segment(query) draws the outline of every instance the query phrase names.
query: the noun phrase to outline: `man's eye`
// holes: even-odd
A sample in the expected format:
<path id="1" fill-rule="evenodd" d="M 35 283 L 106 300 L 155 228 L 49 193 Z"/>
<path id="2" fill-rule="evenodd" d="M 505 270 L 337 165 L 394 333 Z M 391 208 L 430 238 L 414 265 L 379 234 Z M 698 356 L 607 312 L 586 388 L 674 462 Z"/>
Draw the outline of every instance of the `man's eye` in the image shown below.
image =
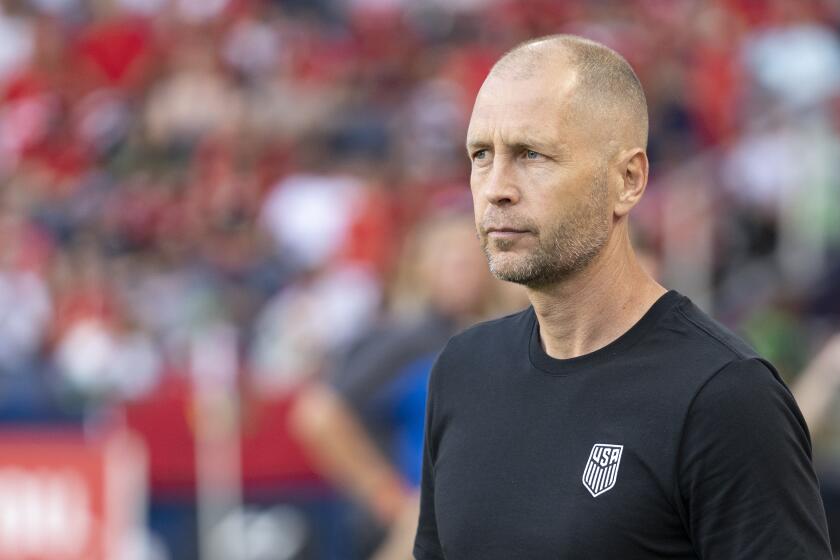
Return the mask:
<path id="1" fill-rule="evenodd" d="M 532 150 L 525 150 L 525 155 L 527 159 L 537 159 L 541 156 L 540 155 L 539 153 Z"/>
<path id="2" fill-rule="evenodd" d="M 473 154 L 473 159 L 476 160 L 481 160 L 485 159 L 487 154 L 487 150 L 486 149 L 482 149 L 477 151 Z"/>

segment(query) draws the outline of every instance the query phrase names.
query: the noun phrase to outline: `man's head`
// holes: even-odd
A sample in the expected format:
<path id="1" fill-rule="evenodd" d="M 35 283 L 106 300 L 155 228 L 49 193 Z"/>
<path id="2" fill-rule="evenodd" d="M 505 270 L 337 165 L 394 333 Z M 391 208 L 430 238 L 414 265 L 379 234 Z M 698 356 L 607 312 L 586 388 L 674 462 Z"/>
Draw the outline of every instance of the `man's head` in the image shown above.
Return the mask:
<path id="1" fill-rule="evenodd" d="M 523 43 L 503 56 L 490 72 L 477 97 L 467 136 L 467 150 L 472 163 L 471 182 L 478 232 L 492 272 L 500 278 L 534 287 L 554 283 L 583 269 L 595 259 L 617 230 L 626 230 L 626 215 L 640 198 L 647 180 L 647 159 L 645 153 L 649 122 L 644 94 L 635 73 L 622 57 L 603 45 L 573 36 L 557 35 Z"/>

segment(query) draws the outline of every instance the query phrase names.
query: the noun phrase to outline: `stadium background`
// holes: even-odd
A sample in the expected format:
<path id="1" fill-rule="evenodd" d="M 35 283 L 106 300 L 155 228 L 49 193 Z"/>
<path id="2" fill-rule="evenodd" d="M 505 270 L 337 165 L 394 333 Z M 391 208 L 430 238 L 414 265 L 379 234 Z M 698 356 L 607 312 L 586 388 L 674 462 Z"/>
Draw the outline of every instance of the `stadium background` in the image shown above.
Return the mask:
<path id="1" fill-rule="evenodd" d="M 448 293 L 458 293 L 459 272 L 484 298 L 475 319 L 521 306 L 521 294 L 478 277 L 468 256 L 443 260 L 447 241 L 428 241 L 470 205 L 463 140 L 473 98 L 492 62 L 506 49 L 526 38 L 557 32 L 578 33 L 615 47 L 633 63 L 647 92 L 651 116 L 651 182 L 633 221 L 637 242 L 654 273 L 745 336 L 776 364 L 796 391 L 810 424 L 834 538 L 838 542 L 838 476 L 840 472 L 840 409 L 830 400 L 840 382 L 840 75 L 840 7 L 832 0 L 599 1 L 493 0 L 13 0 L 1 3 L 0 26 L 0 558 L 239 559 L 356 559 L 357 524 L 348 520 L 361 506 L 330 483 L 288 420 L 299 394 L 313 384 L 339 384 L 346 347 L 385 324 L 408 324 L 435 302 L 428 278 L 449 277 Z M 421 379 L 427 368 L 422 362 L 411 371 Z"/>

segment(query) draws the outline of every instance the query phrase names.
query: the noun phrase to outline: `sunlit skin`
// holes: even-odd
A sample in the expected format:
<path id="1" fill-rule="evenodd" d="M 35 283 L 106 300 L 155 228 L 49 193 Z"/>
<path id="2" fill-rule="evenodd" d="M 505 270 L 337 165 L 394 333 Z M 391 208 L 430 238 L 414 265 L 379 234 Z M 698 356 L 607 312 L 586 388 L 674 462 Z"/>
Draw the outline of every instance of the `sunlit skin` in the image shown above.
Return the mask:
<path id="1" fill-rule="evenodd" d="M 471 181 L 478 234 L 492 270 L 499 278 L 534 286 L 551 283 L 582 268 L 592 260 L 608 237 L 611 219 L 608 188 L 601 148 L 569 118 L 568 93 L 574 83 L 573 73 L 565 81 L 551 81 L 542 76 L 527 80 L 490 77 L 478 97 L 468 133 L 467 150 L 472 163 Z M 553 121 L 557 126 L 545 126 Z"/>
<path id="2" fill-rule="evenodd" d="M 578 94 L 576 70 L 565 62 L 562 51 L 556 49 L 543 68 L 527 77 L 492 71 L 479 92 L 468 129 L 466 147 L 472 165 L 470 180 L 478 235 L 493 273 L 499 278 L 524 284 L 537 314 L 544 348 L 554 357 L 572 357 L 595 350 L 611 342 L 635 323 L 664 291 L 638 264 L 630 244 L 627 220 L 629 212 L 642 196 L 647 182 L 647 156 L 627 120 L 618 113 L 587 106 L 584 96 Z"/>

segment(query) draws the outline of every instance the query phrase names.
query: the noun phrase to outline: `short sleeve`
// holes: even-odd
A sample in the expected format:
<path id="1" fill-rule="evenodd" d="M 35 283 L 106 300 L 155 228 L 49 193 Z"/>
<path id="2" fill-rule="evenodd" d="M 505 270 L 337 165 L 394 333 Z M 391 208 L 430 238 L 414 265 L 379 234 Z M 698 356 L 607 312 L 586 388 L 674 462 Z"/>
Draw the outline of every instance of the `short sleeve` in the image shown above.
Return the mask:
<path id="1" fill-rule="evenodd" d="M 335 360 L 337 366 L 328 377 L 330 383 L 337 393 L 358 413 L 366 407 L 371 395 L 381 386 L 387 383 L 407 358 L 403 357 L 402 348 L 403 333 L 399 328 L 393 327 L 389 330 L 379 327 L 360 340 L 352 347 L 345 351 L 345 355 Z"/>
<path id="2" fill-rule="evenodd" d="M 341 359 L 335 361 L 338 365 L 329 377 L 331 385 L 356 412 L 362 413 L 369 404 L 372 396 L 382 387 L 390 383 L 410 363 L 433 352 L 438 352 L 448 339 L 452 328 L 448 320 L 434 315 L 430 315 L 415 323 L 409 324 L 383 324 L 360 341 Z"/>
<path id="3" fill-rule="evenodd" d="M 831 560 L 826 519 L 812 462 L 810 440 L 806 425 L 790 392 L 771 368 L 758 358 L 734 361 L 718 372 L 703 386 L 695 397 L 684 424 L 677 469 L 679 501 L 695 549 L 700 559 L 729 560 L 748 558 L 771 558 L 781 560 Z"/>
<path id="4" fill-rule="evenodd" d="M 435 400 L 434 382 L 437 376 L 441 361 L 440 356 L 435 363 L 430 374 L 425 417 L 421 480 L 420 511 L 417 532 L 413 552 L 415 560 L 443 560 L 444 556 L 438 535 L 435 506 L 434 458 L 432 450 L 436 447 L 432 441 L 435 436 L 433 425 Z"/>

